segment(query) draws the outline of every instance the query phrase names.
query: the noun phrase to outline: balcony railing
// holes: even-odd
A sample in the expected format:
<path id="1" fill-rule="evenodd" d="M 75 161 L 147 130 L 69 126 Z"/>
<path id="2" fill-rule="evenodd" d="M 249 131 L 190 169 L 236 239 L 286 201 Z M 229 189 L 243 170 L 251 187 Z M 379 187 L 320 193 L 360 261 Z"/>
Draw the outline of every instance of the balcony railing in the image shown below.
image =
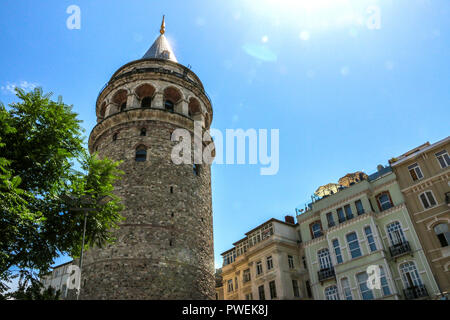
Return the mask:
<path id="1" fill-rule="evenodd" d="M 393 245 L 394 246 L 389 247 L 391 257 L 395 257 L 403 254 L 411 252 L 411 248 L 408 241 L 406 241 L 401 243 Z"/>
<path id="2" fill-rule="evenodd" d="M 319 281 L 324 281 L 328 279 L 334 278 L 335 276 L 335 271 L 333 267 L 329 267 L 331 268 L 321 269 L 322 270 L 318 271 L 318 275 Z"/>
<path id="3" fill-rule="evenodd" d="M 429 296 L 426 288 L 425 285 L 420 285 L 418 286 L 414 286 L 407 288 L 403 290 L 405 298 L 409 300 L 416 299 Z"/>

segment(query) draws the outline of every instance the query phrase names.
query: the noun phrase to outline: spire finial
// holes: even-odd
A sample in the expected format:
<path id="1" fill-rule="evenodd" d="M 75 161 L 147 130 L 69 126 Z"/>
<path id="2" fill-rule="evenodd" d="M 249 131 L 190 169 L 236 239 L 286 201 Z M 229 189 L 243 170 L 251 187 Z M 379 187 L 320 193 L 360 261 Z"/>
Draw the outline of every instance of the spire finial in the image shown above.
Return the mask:
<path id="1" fill-rule="evenodd" d="M 162 36 L 165 32 L 165 15 L 163 15 L 163 19 L 161 25 L 160 33 Z"/>

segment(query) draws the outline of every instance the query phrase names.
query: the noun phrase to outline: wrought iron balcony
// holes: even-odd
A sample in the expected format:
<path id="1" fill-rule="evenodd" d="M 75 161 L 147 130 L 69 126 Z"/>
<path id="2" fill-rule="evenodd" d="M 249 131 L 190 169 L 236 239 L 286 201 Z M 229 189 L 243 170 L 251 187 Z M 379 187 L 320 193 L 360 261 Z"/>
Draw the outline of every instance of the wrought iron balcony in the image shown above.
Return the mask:
<path id="1" fill-rule="evenodd" d="M 409 300 L 416 299 L 424 297 L 428 297 L 428 293 L 426 288 L 425 285 L 420 285 L 418 286 L 414 286 L 404 289 L 403 291 L 405 298 L 405 299 Z"/>
<path id="2" fill-rule="evenodd" d="M 411 252 L 411 248 L 408 241 L 404 241 L 406 242 L 402 242 L 389 247 L 389 252 L 390 250 L 391 257 L 395 257 L 403 254 Z"/>
<path id="3" fill-rule="evenodd" d="M 324 281 L 328 279 L 334 278 L 335 276 L 335 271 L 333 267 L 329 267 L 331 268 L 322 269 L 318 271 L 318 275 L 319 281 Z"/>

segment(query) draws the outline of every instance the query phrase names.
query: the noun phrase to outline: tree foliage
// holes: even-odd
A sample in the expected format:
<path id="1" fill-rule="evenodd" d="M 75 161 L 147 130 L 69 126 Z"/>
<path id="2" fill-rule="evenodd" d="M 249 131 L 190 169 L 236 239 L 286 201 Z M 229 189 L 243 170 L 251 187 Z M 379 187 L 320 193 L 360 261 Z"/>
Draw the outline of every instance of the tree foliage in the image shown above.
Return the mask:
<path id="1" fill-rule="evenodd" d="M 10 104 L 8 109 L 0 103 L 0 296 L 7 288 L 6 283 L 13 278 L 12 267 L 20 270 L 22 282 L 30 285 L 29 297 L 34 297 L 36 273 L 47 272 L 56 257 L 62 254 L 67 254 L 77 258 L 81 249 L 85 209 L 88 208 L 86 231 L 86 249 L 95 245 L 102 246 L 113 241 L 112 231 L 123 218 L 120 214 L 122 206 L 118 197 L 113 194 L 114 183 L 122 173 L 118 168 L 119 163 L 106 158 L 101 159 L 95 154 L 90 156 L 84 148 L 83 130 L 71 106 L 65 105 L 60 97 L 56 102 L 51 100 L 51 94 L 44 94 L 40 88 L 28 93 L 20 89 L 15 89 L 20 102 Z M 23 287 L 17 297 L 25 297 L 27 290 Z"/>

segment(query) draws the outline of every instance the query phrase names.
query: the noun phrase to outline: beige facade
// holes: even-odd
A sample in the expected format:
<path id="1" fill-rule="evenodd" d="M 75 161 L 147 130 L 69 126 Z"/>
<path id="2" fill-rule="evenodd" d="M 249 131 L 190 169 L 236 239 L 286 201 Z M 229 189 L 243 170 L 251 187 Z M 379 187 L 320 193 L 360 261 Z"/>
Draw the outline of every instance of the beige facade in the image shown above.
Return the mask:
<path id="1" fill-rule="evenodd" d="M 45 288 L 53 287 L 56 291 L 60 290 L 60 299 L 76 299 L 76 290 L 72 289 L 71 291 L 68 287 L 67 284 L 70 275 L 70 271 L 69 267 L 73 265 L 78 266 L 80 261 L 78 259 L 53 267 L 52 271 L 40 277 L 40 281 Z"/>
<path id="2" fill-rule="evenodd" d="M 410 215 L 419 238 L 441 292 L 450 292 L 450 234 L 449 230 L 450 218 L 450 136 L 433 144 L 428 142 L 396 158 L 391 159 L 390 163 L 395 172 Z"/>
<path id="3" fill-rule="evenodd" d="M 287 217 L 285 222 L 275 219 L 271 219 L 254 229 L 246 233 L 246 237 L 236 242 L 233 248 L 223 253 L 224 263 L 222 270 L 224 300 L 261 300 L 308 299 L 308 294 L 305 285 L 307 278 L 307 272 L 302 262 L 299 246 L 298 226 L 294 221 L 293 217 Z"/>

